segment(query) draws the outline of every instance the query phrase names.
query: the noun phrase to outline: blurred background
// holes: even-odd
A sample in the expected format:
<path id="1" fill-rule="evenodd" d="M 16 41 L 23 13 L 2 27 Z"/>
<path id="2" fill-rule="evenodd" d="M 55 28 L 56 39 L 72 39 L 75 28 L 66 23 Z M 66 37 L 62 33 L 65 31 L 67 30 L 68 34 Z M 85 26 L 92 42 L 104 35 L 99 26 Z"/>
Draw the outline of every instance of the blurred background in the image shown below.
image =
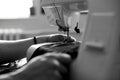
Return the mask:
<path id="1" fill-rule="evenodd" d="M 55 33 L 62 33 L 58 31 L 58 27 L 51 25 L 49 22 L 54 20 L 50 18 L 51 17 L 51 15 L 47 16 L 41 14 L 40 4 L 40 0 L 0 0 L 0 40 L 14 40 L 21 39 L 33 36 L 34 35 L 39 35 Z M 73 16 L 71 16 L 75 19 L 71 21 L 71 25 L 76 25 L 74 24 L 77 20 L 79 23 L 78 28 L 80 28 L 81 34 L 76 34 L 76 32 L 74 32 L 74 27 L 70 27 L 71 31 L 70 30 L 71 35 L 75 36 L 79 41 L 80 39 L 79 35 L 80 37 L 82 33 L 83 33 L 86 25 L 87 17 L 87 11 L 82 12 L 82 11 L 78 13 L 77 13 Z M 51 19 L 48 21 L 49 18 Z"/>

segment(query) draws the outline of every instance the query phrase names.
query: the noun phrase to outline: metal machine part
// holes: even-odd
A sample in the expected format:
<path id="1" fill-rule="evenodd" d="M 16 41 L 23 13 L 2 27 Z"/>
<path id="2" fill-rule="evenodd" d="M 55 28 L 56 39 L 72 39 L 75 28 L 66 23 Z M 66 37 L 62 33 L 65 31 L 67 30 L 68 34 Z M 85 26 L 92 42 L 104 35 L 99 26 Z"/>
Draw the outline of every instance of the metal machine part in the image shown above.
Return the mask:
<path id="1" fill-rule="evenodd" d="M 45 11 L 45 15 L 49 18 L 54 18 L 50 20 L 54 21 L 55 24 L 51 23 L 53 25 L 59 26 L 58 27 L 59 29 L 57 30 L 62 31 L 66 33 L 68 37 L 67 37 L 66 41 L 69 40 L 69 35 L 70 29 L 69 31 L 70 26 L 69 22 L 70 18 L 73 13 L 78 12 L 85 10 L 87 10 L 87 1 L 85 0 L 73 0 L 75 1 L 71 0 L 41 0 L 41 6 Z"/>

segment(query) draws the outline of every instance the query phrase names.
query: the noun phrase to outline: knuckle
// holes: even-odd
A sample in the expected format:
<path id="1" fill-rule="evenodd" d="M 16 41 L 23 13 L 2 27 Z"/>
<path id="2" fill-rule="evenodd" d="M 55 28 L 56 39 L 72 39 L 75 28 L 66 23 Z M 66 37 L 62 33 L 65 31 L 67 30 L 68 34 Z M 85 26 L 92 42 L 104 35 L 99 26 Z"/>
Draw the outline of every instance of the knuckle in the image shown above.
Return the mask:
<path id="1" fill-rule="evenodd" d="M 55 70 L 54 73 L 55 76 L 61 79 L 62 79 L 62 77 L 59 71 L 57 70 Z"/>
<path id="2" fill-rule="evenodd" d="M 52 68 L 60 66 L 60 63 L 57 59 L 53 57 L 47 57 L 49 56 L 46 57 L 45 55 L 45 58 L 43 58 L 42 62 L 50 67 L 54 67 Z"/>
<path id="3" fill-rule="evenodd" d="M 58 60 L 54 59 L 50 59 L 49 62 L 50 65 L 54 67 L 59 67 L 60 66 L 60 62 Z"/>
<path id="4" fill-rule="evenodd" d="M 52 62 L 54 65 L 59 66 L 60 66 L 60 62 L 58 60 L 54 59 L 53 58 Z"/>

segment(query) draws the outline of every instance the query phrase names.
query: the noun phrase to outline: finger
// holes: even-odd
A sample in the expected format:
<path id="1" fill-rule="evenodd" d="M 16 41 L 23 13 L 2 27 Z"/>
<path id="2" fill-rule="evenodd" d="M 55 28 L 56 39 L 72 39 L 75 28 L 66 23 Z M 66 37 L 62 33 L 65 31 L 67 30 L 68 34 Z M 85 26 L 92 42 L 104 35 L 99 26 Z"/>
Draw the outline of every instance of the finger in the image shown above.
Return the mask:
<path id="1" fill-rule="evenodd" d="M 63 65 L 56 59 L 52 57 L 51 58 L 47 58 L 47 61 L 45 62 L 48 66 L 49 70 L 53 70 L 57 71 L 61 73 L 67 73 L 67 68 Z"/>
<path id="2" fill-rule="evenodd" d="M 72 60 L 70 55 L 69 55 L 65 53 L 52 52 L 51 53 L 47 53 L 42 56 L 44 56 L 48 58 L 54 58 L 61 62 L 61 63 L 66 64 L 70 64 Z"/>
<path id="3" fill-rule="evenodd" d="M 51 41 L 52 43 L 52 41 L 56 42 L 60 41 L 61 42 L 65 41 L 67 37 L 67 35 L 63 34 L 51 34 L 49 37 L 49 41 Z M 69 41 L 72 42 L 76 41 L 76 39 L 74 37 L 70 36 L 69 37 Z"/>
<path id="4" fill-rule="evenodd" d="M 35 67 L 33 68 L 45 67 L 47 70 L 47 68 L 51 70 L 51 69 L 58 70 L 62 73 L 66 73 L 67 71 L 67 69 L 63 66 L 65 65 L 62 65 L 58 59 L 54 57 L 51 56 L 51 58 L 48 54 L 47 56 L 38 56 L 32 59 L 31 60 L 28 64 L 29 65 L 33 66 L 32 68 Z M 33 65 L 38 65 L 36 66 Z M 48 58 L 48 56 L 49 56 L 49 57 Z"/>
<path id="5" fill-rule="evenodd" d="M 56 61 L 56 64 L 60 63 L 59 64 L 57 68 L 59 70 L 61 75 L 65 75 L 64 74 L 68 73 L 70 64 L 72 61 L 70 55 L 63 53 L 57 53 L 53 52 L 55 53 L 48 53 L 44 55 L 46 58 L 50 59 L 54 59 L 58 61 L 57 63 Z M 53 60 L 53 62 L 54 62 L 54 61 Z"/>
<path id="6" fill-rule="evenodd" d="M 55 70 L 49 69 L 46 74 L 47 74 L 47 77 L 50 77 L 46 80 L 62 80 L 62 75 L 60 74 L 58 70 Z"/>
<path id="7" fill-rule="evenodd" d="M 61 34 L 51 34 L 49 37 L 49 41 L 52 42 L 63 42 L 64 38 L 65 40 L 65 35 Z"/>
<path id="8" fill-rule="evenodd" d="M 53 58 L 53 60 L 56 59 L 56 61 L 53 61 L 54 62 L 54 64 L 58 64 L 60 66 L 56 67 L 56 70 L 58 70 L 59 73 L 58 73 L 60 76 L 62 76 L 62 79 L 64 79 L 64 80 L 69 80 L 69 68 L 70 66 L 68 65 L 68 63 L 70 64 L 71 61 L 71 58 L 70 55 L 64 53 L 58 53 L 58 54 L 57 53 L 48 53 L 45 55 L 46 57 L 51 59 Z M 57 60 L 59 60 L 59 62 Z M 61 65 L 60 63 L 62 63 Z M 66 63 L 67 65 L 65 65 Z M 67 60 L 69 60 L 67 61 Z M 59 62 L 61 62 L 59 63 Z M 57 61 L 57 62 L 56 62 Z M 55 69 L 55 68 L 54 69 Z"/>
<path id="9" fill-rule="evenodd" d="M 57 80 L 62 78 L 63 74 L 65 74 L 69 71 L 66 70 L 69 70 L 65 67 L 67 66 L 62 65 L 61 62 L 64 63 L 62 62 L 66 63 L 70 63 L 70 56 L 66 55 L 68 54 L 62 54 L 62 56 L 60 52 L 59 54 L 53 53 L 48 53 L 45 55 L 38 56 L 32 59 L 29 63 L 29 65 L 30 67 L 26 69 L 29 70 L 37 69 L 41 70 L 46 73 L 49 74 L 48 72 L 50 72 L 51 76 L 56 76 L 54 77 L 59 78 Z"/>
<path id="10" fill-rule="evenodd" d="M 42 79 L 43 78 L 46 80 L 46 78 L 49 80 L 49 79 L 52 80 L 61 80 L 62 78 L 61 72 L 62 73 L 66 73 L 67 71 L 67 70 L 64 66 L 59 63 L 59 61 L 54 58 L 50 58 L 46 57 L 48 58 L 42 56 L 38 56 L 34 58 L 33 58 L 26 67 L 24 66 L 25 67 L 21 70 L 27 71 L 28 72 L 33 71 L 34 76 L 35 74 L 39 76 L 42 75 L 43 75 Z M 44 74 L 41 74 L 42 73 Z"/>
<path id="11" fill-rule="evenodd" d="M 57 78 L 56 80 L 59 80 L 57 79 L 61 80 L 62 78 L 62 76 L 58 70 L 55 70 L 54 73 Z"/>

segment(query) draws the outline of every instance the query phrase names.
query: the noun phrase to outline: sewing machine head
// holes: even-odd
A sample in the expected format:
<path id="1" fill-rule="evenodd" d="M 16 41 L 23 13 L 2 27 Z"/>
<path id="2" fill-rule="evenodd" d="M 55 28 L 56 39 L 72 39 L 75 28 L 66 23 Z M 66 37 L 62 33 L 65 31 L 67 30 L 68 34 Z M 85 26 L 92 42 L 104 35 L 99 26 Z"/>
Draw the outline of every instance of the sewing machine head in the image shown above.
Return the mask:
<path id="1" fill-rule="evenodd" d="M 87 1 L 85 0 L 41 0 L 41 6 L 44 10 L 45 12 L 45 16 L 46 14 L 47 18 L 51 18 L 49 22 L 53 25 L 57 25 L 59 27 L 59 31 L 63 31 L 65 32 L 69 30 L 70 26 L 70 21 L 72 21 L 71 15 L 75 13 L 75 12 L 79 12 L 83 10 L 86 10 L 87 8 Z"/>

